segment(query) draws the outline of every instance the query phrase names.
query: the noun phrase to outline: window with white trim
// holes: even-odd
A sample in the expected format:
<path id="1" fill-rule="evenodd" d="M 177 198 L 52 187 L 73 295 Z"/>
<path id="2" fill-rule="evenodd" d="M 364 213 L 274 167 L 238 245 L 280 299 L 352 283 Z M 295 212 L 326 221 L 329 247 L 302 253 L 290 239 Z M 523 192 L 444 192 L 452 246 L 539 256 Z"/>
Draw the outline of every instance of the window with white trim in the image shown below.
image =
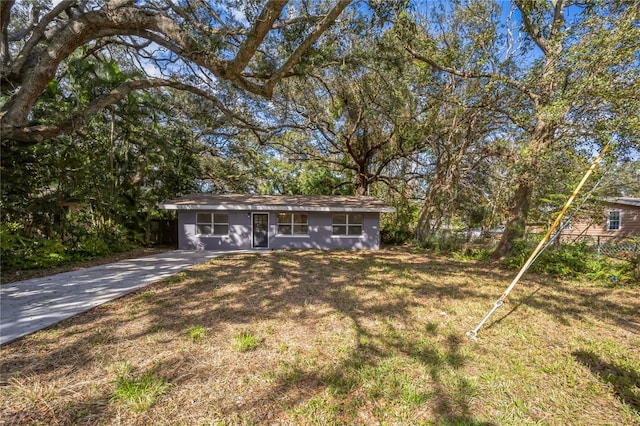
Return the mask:
<path id="1" fill-rule="evenodd" d="M 621 229 L 621 211 L 617 210 L 611 210 L 613 211 L 608 211 L 607 216 L 607 231 L 616 231 Z"/>
<path id="2" fill-rule="evenodd" d="M 308 235 L 308 214 L 298 213 L 278 213 L 277 235 Z"/>
<path id="3" fill-rule="evenodd" d="M 350 214 L 334 214 L 332 224 L 332 234 L 335 236 L 358 236 L 362 235 L 363 225 L 363 214 Z"/>
<path id="4" fill-rule="evenodd" d="M 197 234 L 202 235 L 224 236 L 229 234 L 229 230 L 228 215 L 225 213 L 197 213 L 196 222 L 196 226 Z"/>

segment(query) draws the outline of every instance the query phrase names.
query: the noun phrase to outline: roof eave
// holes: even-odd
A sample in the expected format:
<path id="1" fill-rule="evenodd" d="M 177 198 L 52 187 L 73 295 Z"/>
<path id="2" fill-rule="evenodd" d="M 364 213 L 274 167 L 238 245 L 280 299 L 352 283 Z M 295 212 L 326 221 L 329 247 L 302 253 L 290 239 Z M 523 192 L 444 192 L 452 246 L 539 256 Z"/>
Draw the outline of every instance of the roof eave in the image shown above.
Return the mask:
<path id="1" fill-rule="evenodd" d="M 640 199 L 629 198 L 625 198 L 607 197 L 609 198 L 605 198 L 602 200 L 610 204 L 615 204 L 628 206 L 635 207 L 640 207 Z"/>
<path id="2" fill-rule="evenodd" d="M 160 204 L 159 208 L 165 210 L 206 210 L 229 211 L 280 211 L 333 212 L 342 212 L 365 213 L 371 212 L 392 213 L 396 211 L 394 207 L 351 207 L 329 206 L 303 206 L 281 205 L 253 205 L 231 204 L 220 205 L 198 204 Z"/>

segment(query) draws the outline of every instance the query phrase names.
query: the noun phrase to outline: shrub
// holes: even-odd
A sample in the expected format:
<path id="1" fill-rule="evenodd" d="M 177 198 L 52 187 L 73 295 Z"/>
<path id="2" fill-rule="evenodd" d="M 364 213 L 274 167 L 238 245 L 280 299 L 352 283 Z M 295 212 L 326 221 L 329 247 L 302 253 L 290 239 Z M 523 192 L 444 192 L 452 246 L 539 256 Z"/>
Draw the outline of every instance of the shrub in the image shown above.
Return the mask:
<path id="1" fill-rule="evenodd" d="M 416 221 L 418 213 L 418 207 L 411 203 L 393 202 L 396 212 L 391 214 L 383 215 L 381 219 L 380 226 L 381 242 L 384 244 L 402 244 L 411 241 L 414 237 L 414 233 L 412 230 L 412 224 Z"/>
<path id="2" fill-rule="evenodd" d="M 0 259 L 3 270 L 11 271 L 55 267 L 71 260 L 83 260 L 107 255 L 131 249 L 136 247 L 127 236 L 127 232 L 120 226 L 110 226 L 100 231 L 78 226 L 70 227 L 64 239 L 55 233 L 46 238 L 40 234 L 31 235 L 27 234 L 23 224 L 12 222 L 0 223 Z"/>
<path id="3" fill-rule="evenodd" d="M 483 260 L 488 259 L 491 255 L 491 251 L 487 249 L 483 248 L 467 248 L 458 252 L 454 253 L 454 257 L 459 260 L 465 261 L 474 260 Z"/>
<path id="4" fill-rule="evenodd" d="M 76 245 L 74 252 L 78 258 L 82 258 L 104 256 L 110 253 L 111 251 L 107 243 L 99 236 L 94 234 L 87 237 Z"/>
<path id="5" fill-rule="evenodd" d="M 446 234 L 429 237 L 424 240 L 419 242 L 419 246 L 424 249 L 438 253 L 450 253 L 462 250 L 465 241 L 454 234 Z"/>
<path id="6" fill-rule="evenodd" d="M 549 247 L 542 252 L 530 268 L 532 272 L 574 277 L 581 277 L 593 280 L 617 283 L 627 279 L 631 276 L 633 266 L 630 262 L 623 259 L 619 262 L 613 262 L 608 259 L 598 258 L 592 247 L 585 244 L 563 244 Z M 515 243 L 512 256 L 505 260 L 506 266 L 515 269 L 522 267 L 539 241 L 529 241 L 519 240 Z"/>
<path id="7" fill-rule="evenodd" d="M 56 266 L 68 261 L 70 257 L 66 252 L 65 246 L 61 240 L 57 239 L 39 239 L 35 245 L 34 250 L 29 257 L 30 267 L 35 268 L 44 268 Z"/>
<path id="8" fill-rule="evenodd" d="M 70 258 L 63 243 L 60 239 L 54 238 L 49 239 L 43 238 L 30 238 L 24 235 L 24 229 L 22 225 L 17 223 L 0 223 L 0 240 L 2 267 L 14 270 L 17 269 L 25 269 L 44 268 L 56 266 L 66 261 Z"/>

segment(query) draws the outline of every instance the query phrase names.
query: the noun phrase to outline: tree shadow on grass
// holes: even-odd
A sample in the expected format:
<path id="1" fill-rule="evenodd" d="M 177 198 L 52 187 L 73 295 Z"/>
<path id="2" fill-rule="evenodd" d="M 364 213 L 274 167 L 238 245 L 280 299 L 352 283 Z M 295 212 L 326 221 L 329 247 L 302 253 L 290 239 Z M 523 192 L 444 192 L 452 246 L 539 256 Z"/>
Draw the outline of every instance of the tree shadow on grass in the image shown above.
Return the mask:
<path id="1" fill-rule="evenodd" d="M 204 326 L 212 338 L 261 323 L 307 326 L 311 333 L 321 334 L 324 330 L 313 326 L 333 317 L 327 324 L 339 326 L 333 333 L 339 338 L 350 337 L 349 345 L 343 338 L 344 351 L 333 355 L 337 361 L 334 365 L 323 363 L 322 344 L 332 344 L 332 339 L 322 340 L 317 356 L 309 350 L 320 337 L 313 334 L 298 337 L 300 358 L 280 360 L 281 364 L 267 365 L 271 379 L 260 382 L 242 402 L 224 396 L 218 408 L 222 416 L 230 419 L 236 413 L 247 413 L 248 420 L 269 421 L 261 415 L 268 409 L 285 417 L 304 409 L 307 416 L 325 414 L 338 423 L 361 421 L 355 415 L 360 409 L 378 417 L 378 422 L 388 421 L 383 408 L 402 404 L 414 413 L 441 424 L 483 425 L 471 415 L 475 384 L 462 371 L 468 360 L 461 346 L 462 337 L 451 330 L 438 329 L 448 316 L 461 313 L 446 313 L 448 308 L 464 310 L 471 303 L 487 300 L 495 286 L 483 285 L 483 280 L 507 279 L 480 264 L 466 264 L 443 258 L 425 258 L 401 251 L 319 253 L 291 251 L 261 254 L 240 254 L 217 259 L 180 277 L 163 281 L 113 303 L 80 315 L 57 326 L 48 339 L 42 334 L 33 341 L 49 350 L 37 353 L 38 361 L 34 362 L 16 351 L 4 365 L 8 377 L 19 370 L 44 377 L 54 371 L 71 370 L 97 362 L 111 363 L 118 360 L 112 356 L 132 347 L 152 359 L 161 350 L 168 358 L 160 358 L 163 376 L 176 386 L 193 386 L 194 378 L 228 374 L 221 365 L 214 372 L 195 346 L 189 350 L 187 332 L 191 325 Z M 536 294 L 520 303 L 564 317 L 568 302 L 579 303 L 574 315 L 594 315 L 589 310 L 597 308 L 587 297 L 595 292 L 586 292 L 576 300 L 568 288 L 561 287 L 552 296 L 551 303 L 541 304 Z M 108 417 L 108 395 L 106 391 L 100 399 L 104 404 L 81 408 L 98 419 Z M 426 377 L 424 386 L 412 377 L 410 367 L 417 367 Z M 282 358 L 275 343 L 262 355 Z M 73 413 L 60 405 L 60 418 L 69 418 Z M 320 367 L 303 362 L 306 355 L 315 358 Z M 613 312 L 621 312 L 616 303 L 610 302 L 605 307 Z M 218 340 L 214 348 L 223 353 L 227 343 Z M 428 322 L 423 328 L 416 327 L 417 315 Z M 624 303 L 625 315 L 632 307 L 632 303 Z M 246 374 L 240 367 L 237 374 L 242 377 Z M 149 348 L 149 339 L 154 341 L 153 350 Z M 143 365 L 149 359 L 137 359 Z"/>
<path id="2" fill-rule="evenodd" d="M 615 362 L 608 362 L 604 360 L 597 354 L 591 351 L 579 350 L 572 353 L 573 357 L 581 364 L 589 368 L 594 375 L 604 382 L 612 385 L 615 393 L 618 399 L 632 408 L 636 413 L 640 414 L 640 373 L 632 369 L 617 365 Z"/>
<path id="3" fill-rule="evenodd" d="M 606 319 L 615 325 L 635 333 L 640 332 L 640 323 L 634 321 L 640 309 L 640 300 L 633 296 L 633 291 L 623 288 L 614 290 L 597 287 L 582 287 L 574 282 L 566 282 L 556 277 L 545 275 L 537 275 L 533 274 L 520 284 L 520 288 L 511 293 L 510 298 L 513 305 L 507 313 L 487 324 L 484 328 L 489 329 L 499 324 L 524 306 L 552 315 L 555 321 L 564 326 L 571 326 L 574 321 L 585 322 L 591 322 L 595 318 Z M 503 309 L 510 305 L 506 303 Z"/>
<path id="4" fill-rule="evenodd" d="M 363 420 L 353 415 L 361 409 L 383 422 L 390 420 L 386 409 L 393 410 L 399 404 L 419 413 L 427 412 L 441 424 L 485 424 L 474 419 L 470 405 L 474 392 L 474 384 L 461 373 L 467 358 L 460 351 L 461 337 L 451 333 L 438 338 L 437 326 L 432 327 L 433 341 L 422 340 L 422 333 L 413 327 L 412 309 L 439 304 L 431 300 L 480 298 L 484 295 L 475 291 L 469 283 L 453 288 L 441 279 L 408 281 L 406 288 L 392 281 L 394 274 L 404 275 L 412 272 L 462 274 L 455 264 L 431 263 L 380 253 L 347 254 L 336 258 L 286 252 L 253 259 L 237 258 L 228 285 L 245 284 L 222 304 L 212 301 L 206 280 L 181 289 L 181 300 L 194 301 L 209 299 L 207 309 L 194 308 L 187 313 L 189 322 L 213 329 L 220 323 L 251 324 L 257 320 L 274 319 L 291 312 L 301 321 L 321 321 L 327 310 L 312 308 L 325 306 L 345 319 L 353 333 L 352 338 L 353 345 L 335 365 L 318 367 L 287 361 L 268 373 L 273 379 L 269 385 L 254 390 L 251 398 L 243 403 L 217 407 L 227 417 L 235 412 L 254 413 L 257 405 L 277 395 L 285 399 L 292 412 L 337 423 Z M 430 377 L 426 386 L 411 375 L 407 360 L 420 364 Z M 150 313 L 169 327 L 177 321 L 170 312 L 152 309 Z M 209 273 L 222 281 L 223 262 L 219 260 Z M 226 290 L 222 284 L 214 298 L 218 299 Z M 388 297 L 380 297 L 374 304 L 370 296 L 377 293 Z M 256 262 L 258 276 L 248 267 Z M 255 421 L 267 421 L 255 413 Z M 325 264 L 319 273 L 316 266 Z M 181 322 L 185 323 L 185 315 L 181 313 Z M 180 384 L 175 377 L 171 382 Z"/>
<path id="5" fill-rule="evenodd" d="M 490 329 L 495 326 L 499 325 L 499 324 L 510 316 L 522 305 L 530 302 L 533 298 L 542 288 L 540 285 L 535 290 L 527 295 L 514 305 L 513 305 L 509 311 L 485 327 L 486 330 Z"/>

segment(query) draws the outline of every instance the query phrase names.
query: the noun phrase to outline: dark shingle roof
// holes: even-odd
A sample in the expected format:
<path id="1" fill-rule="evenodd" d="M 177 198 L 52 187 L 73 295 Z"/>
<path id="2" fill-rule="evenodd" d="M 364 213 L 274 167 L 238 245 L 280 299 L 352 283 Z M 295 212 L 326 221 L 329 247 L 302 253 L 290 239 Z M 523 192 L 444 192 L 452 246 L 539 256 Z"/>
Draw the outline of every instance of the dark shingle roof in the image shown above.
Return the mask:
<path id="1" fill-rule="evenodd" d="M 227 210 L 308 211 L 336 211 L 359 212 L 394 212 L 395 208 L 374 197 L 358 196 L 290 196 L 268 195 L 220 194 L 206 194 L 202 193 L 189 195 L 173 200 L 164 201 L 160 206 L 161 209 L 174 210 Z"/>

